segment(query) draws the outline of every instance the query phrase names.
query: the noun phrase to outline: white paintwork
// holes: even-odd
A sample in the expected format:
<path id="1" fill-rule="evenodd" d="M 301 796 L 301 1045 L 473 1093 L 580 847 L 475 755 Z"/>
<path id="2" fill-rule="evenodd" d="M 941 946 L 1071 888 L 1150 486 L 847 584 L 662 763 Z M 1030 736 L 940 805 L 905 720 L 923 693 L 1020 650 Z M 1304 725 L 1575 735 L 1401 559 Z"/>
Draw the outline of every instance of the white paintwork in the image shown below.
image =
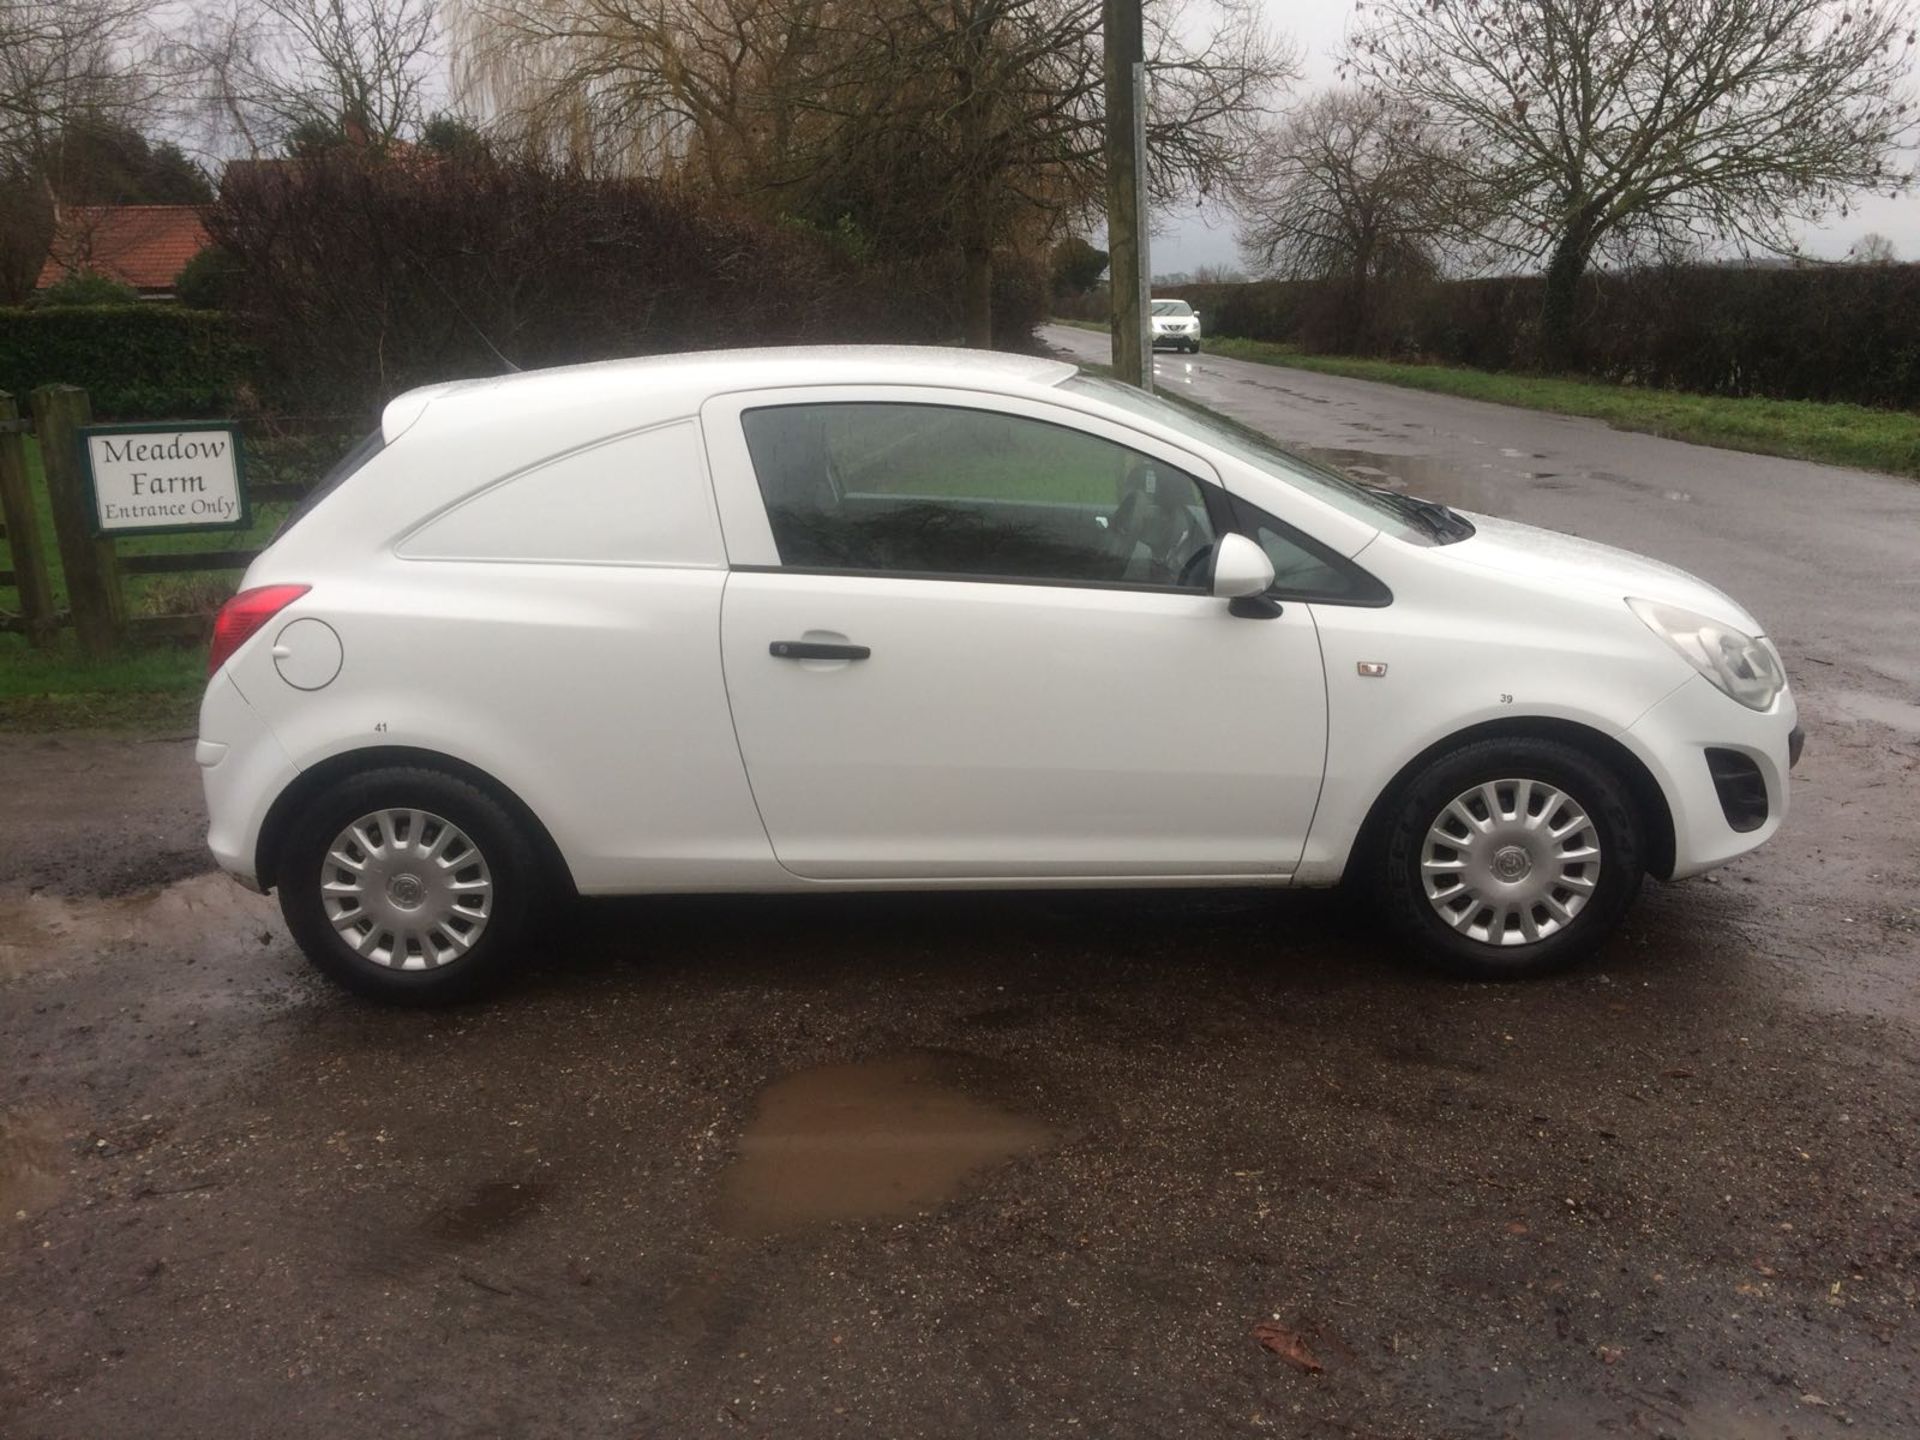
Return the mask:
<path id="1" fill-rule="evenodd" d="M 628 564 L 713 568 L 725 565 L 697 422 L 684 419 L 586 446 L 523 470 L 433 515 L 399 541 L 395 551 L 404 559 L 467 560 L 527 563 Z M 595 517 L 591 525 L 580 524 L 583 513 Z"/>
<path id="2" fill-rule="evenodd" d="M 228 668 L 213 676 L 202 702 L 196 754 L 210 817 L 208 844 L 219 866 L 257 889 L 256 850 L 259 835 L 274 800 L 298 777 L 298 771 L 273 733 L 240 691 Z M 258 635 L 251 643 L 258 649 Z"/>
<path id="3" fill-rule="evenodd" d="M 1691 874 L 1751 849 L 1771 834 L 1785 808 L 1788 736 L 1796 721 L 1792 696 L 1785 692 L 1767 714 L 1752 712 L 1706 683 L 1629 610 L 1622 598 L 1637 593 L 1714 611 L 1736 626 L 1757 628 L 1738 606 L 1692 576 L 1622 551 L 1475 515 L 1481 534 L 1447 547 L 1422 548 L 1383 535 L 1363 552 L 1362 563 L 1394 591 L 1394 604 L 1381 609 L 1315 606 L 1328 679 L 1329 757 L 1322 806 L 1296 881 L 1303 884 L 1332 883 L 1343 873 L 1350 848 L 1373 801 L 1411 759 L 1469 726 L 1527 716 L 1574 721 L 1622 743 L 1645 763 L 1661 785 L 1676 820 L 1676 874 Z M 1769 785 L 1773 816 L 1763 830 L 1741 835 L 1727 827 L 1701 753 L 1710 744 L 1752 752 Z M 1689 712 L 1697 728 L 1660 737 L 1677 750 L 1654 763 L 1642 718 L 1696 680 L 1709 703 Z M 1562 569 L 1537 568 L 1537 556 L 1565 546 Z M 1357 673 L 1360 661 L 1387 663 L 1388 675 L 1377 680 Z M 1697 786 L 1679 784 L 1697 768 Z"/>
<path id="4" fill-rule="evenodd" d="M 312 765 L 390 746 L 449 757 L 493 777 L 540 818 L 582 892 L 1247 881 L 1325 885 L 1339 879 L 1368 808 L 1410 760 L 1473 725 L 1535 716 L 1571 721 L 1618 742 L 1645 763 L 1675 815 L 1678 874 L 1717 864 L 1767 839 L 1784 813 L 1791 695 L 1756 714 L 1717 691 L 1627 609 L 1629 594 L 1684 606 L 1756 633 L 1759 625 L 1711 586 L 1637 556 L 1479 516 L 1474 538 L 1438 547 L 1400 537 L 1166 421 L 1061 383 L 1075 372 L 1060 362 L 959 351 L 859 347 L 663 357 L 434 387 L 395 399 L 382 418 L 386 447 L 254 562 L 245 584 L 299 583 L 313 588 L 240 648 L 208 687 L 199 748 L 219 863 L 254 880 L 260 832 L 275 799 Z M 1277 619 L 1234 618 L 1224 598 L 1192 591 L 783 570 L 741 430 L 742 409 L 797 400 L 916 400 L 1019 414 L 1114 440 L 1257 506 L 1367 569 L 1393 592 L 1391 605 L 1363 608 L 1285 599 Z M 1700 752 L 1710 744 L 1745 750 L 1759 761 L 1775 805 L 1765 828 L 1739 836 L 1726 827 Z M 274 638 L 311 619 L 336 633 L 341 657 L 331 684 L 302 691 L 279 673 Z M 780 660 L 768 647 L 792 639 L 869 645 L 866 660 Z M 1247 582 L 1241 545 L 1219 555 L 1220 592 Z"/>
<path id="5" fill-rule="evenodd" d="M 1220 537 L 1212 563 L 1211 592 L 1214 597 L 1235 598 L 1262 595 L 1274 584 L 1275 576 L 1273 564 L 1260 545 L 1242 534 L 1229 533 Z"/>
<path id="6" fill-rule="evenodd" d="M 283 680 L 297 690 L 312 691 L 324 688 L 338 676 L 344 657 L 337 632 L 325 621 L 312 616 L 301 616 L 277 628 L 271 649 L 277 671 Z"/>
<path id="7" fill-rule="evenodd" d="M 736 574 L 728 585 L 722 629 L 724 666 L 741 750 L 776 857 L 796 874 L 813 879 L 1123 875 L 1286 875 L 1301 854 L 1320 784 L 1326 736 L 1320 656 L 1311 613 L 1301 605 L 1271 623 L 1230 623 L 1220 599 L 1184 594 L 774 572 Z M 771 641 L 852 639 L 873 649 L 868 661 L 790 662 L 769 657 Z"/>

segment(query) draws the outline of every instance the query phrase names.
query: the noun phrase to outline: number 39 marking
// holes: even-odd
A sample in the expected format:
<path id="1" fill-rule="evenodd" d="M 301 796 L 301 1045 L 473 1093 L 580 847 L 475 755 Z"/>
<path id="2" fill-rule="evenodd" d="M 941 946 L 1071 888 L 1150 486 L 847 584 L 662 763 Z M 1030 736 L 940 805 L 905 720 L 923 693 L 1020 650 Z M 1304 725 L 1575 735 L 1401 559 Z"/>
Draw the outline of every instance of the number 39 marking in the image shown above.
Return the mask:
<path id="1" fill-rule="evenodd" d="M 1513 695 L 1506 693 L 1502 693 L 1499 697 L 1499 703 L 1505 705 L 1509 705 L 1513 703 Z"/>

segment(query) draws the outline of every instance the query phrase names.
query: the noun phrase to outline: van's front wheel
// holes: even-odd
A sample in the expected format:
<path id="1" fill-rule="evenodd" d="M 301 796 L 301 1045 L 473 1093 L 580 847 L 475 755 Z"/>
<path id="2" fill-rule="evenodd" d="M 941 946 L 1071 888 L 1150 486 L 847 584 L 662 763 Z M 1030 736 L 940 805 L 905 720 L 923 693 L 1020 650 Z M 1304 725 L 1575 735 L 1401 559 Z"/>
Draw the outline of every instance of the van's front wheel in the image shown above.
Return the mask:
<path id="1" fill-rule="evenodd" d="M 515 950 L 534 900 L 539 871 L 535 854 L 502 806 L 479 787 L 438 771 L 394 766 L 351 777 L 329 790 L 302 815 L 286 846 L 277 877 L 283 914 L 302 951 L 329 977 L 356 993 L 396 1003 L 434 1004 L 468 997 L 497 977 Z"/>
<path id="2" fill-rule="evenodd" d="M 1405 791 L 1387 842 L 1381 879 L 1387 910 L 1399 931 L 1448 972 L 1474 979 L 1523 978 L 1556 971 L 1590 953 L 1615 929 L 1638 891 L 1643 872 L 1641 826 L 1628 789 L 1605 767 L 1578 749 L 1555 741 L 1520 737 L 1477 742 L 1436 760 Z"/>

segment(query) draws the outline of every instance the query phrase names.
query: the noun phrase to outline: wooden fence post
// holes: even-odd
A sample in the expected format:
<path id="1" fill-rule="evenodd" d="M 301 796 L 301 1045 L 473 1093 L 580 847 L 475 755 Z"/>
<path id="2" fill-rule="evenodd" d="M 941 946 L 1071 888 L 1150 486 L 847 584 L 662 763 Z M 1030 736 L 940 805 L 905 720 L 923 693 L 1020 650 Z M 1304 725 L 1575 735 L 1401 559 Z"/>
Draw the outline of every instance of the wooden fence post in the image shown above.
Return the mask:
<path id="1" fill-rule="evenodd" d="M 77 430 L 91 422 L 90 402 L 85 390 L 65 385 L 45 385 L 32 391 L 32 407 L 47 490 L 63 565 L 70 609 L 82 649 L 93 659 L 108 655 L 119 646 L 124 628 L 124 608 L 117 559 L 112 539 L 93 535 L 94 520 L 83 475 Z"/>
<path id="2" fill-rule="evenodd" d="M 20 431 L 18 405 L 11 394 L 0 390 L 0 519 L 4 519 L 13 574 L 28 643 L 38 649 L 52 645 L 55 631 L 54 612 L 47 558 L 42 552 L 37 514 L 27 476 L 24 434 Z"/>

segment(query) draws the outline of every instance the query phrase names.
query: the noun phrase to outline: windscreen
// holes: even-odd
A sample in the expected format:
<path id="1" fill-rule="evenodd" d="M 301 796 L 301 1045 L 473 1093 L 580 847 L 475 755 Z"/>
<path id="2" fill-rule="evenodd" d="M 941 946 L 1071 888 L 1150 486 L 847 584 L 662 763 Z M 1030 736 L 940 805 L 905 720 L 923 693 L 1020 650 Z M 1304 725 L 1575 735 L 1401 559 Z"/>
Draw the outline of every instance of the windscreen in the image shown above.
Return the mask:
<path id="1" fill-rule="evenodd" d="M 1154 420 L 1225 451 L 1276 478 L 1400 538 L 1425 545 L 1435 538 L 1432 528 L 1410 510 L 1408 497 L 1369 488 L 1331 469 L 1281 448 L 1251 429 L 1106 378 L 1077 374 L 1063 382 L 1062 388 L 1084 392 Z"/>

